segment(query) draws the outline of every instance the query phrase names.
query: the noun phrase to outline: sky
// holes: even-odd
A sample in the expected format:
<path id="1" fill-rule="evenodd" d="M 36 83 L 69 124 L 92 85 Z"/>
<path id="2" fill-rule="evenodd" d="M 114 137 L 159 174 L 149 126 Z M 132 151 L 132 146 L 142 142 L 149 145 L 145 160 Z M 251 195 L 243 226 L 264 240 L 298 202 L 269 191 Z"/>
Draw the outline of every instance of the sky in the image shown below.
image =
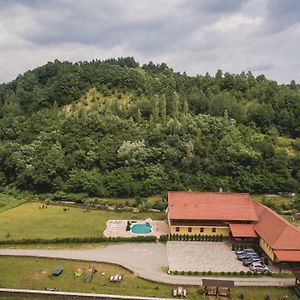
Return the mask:
<path id="1" fill-rule="evenodd" d="M 185 72 L 190 75 L 210 73 L 214 75 L 218 69 L 232 73 L 239 73 L 250 70 L 256 75 L 262 74 L 281 83 L 288 83 L 292 80 L 300 83 L 300 0 L 0 0 L 0 82 L 7 82 L 26 71 L 56 59 L 72 61 L 79 61 L 132 56 L 142 64 L 151 61 L 155 63 L 165 62 L 176 71 Z"/>

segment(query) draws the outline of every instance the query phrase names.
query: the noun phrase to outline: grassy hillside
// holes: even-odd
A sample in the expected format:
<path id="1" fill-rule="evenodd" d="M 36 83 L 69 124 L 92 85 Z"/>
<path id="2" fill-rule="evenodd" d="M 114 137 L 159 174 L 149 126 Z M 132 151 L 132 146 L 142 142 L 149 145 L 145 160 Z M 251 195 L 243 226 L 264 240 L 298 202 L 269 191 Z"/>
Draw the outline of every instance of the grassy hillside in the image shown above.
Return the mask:
<path id="1" fill-rule="evenodd" d="M 15 187 L 21 190 L 43 193 L 85 194 L 90 197 L 111 198 L 137 198 L 163 194 L 168 190 L 186 190 L 215 191 L 222 187 L 224 191 L 257 193 L 300 192 L 300 87 L 296 84 L 280 85 L 262 75 L 255 77 L 252 73 L 231 74 L 220 71 L 214 76 L 208 74 L 193 76 L 177 73 L 165 64 L 155 65 L 151 63 L 141 66 L 132 57 L 99 61 L 73 63 L 56 61 L 27 72 L 7 84 L 0 84 L 0 188 Z"/>

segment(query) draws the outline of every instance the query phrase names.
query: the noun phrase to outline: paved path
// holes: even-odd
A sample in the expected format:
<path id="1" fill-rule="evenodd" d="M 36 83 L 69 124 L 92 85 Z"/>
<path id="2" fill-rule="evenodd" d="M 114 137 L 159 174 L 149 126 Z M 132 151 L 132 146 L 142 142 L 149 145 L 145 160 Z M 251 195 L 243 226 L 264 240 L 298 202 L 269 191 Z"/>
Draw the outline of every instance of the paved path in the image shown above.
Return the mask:
<path id="1" fill-rule="evenodd" d="M 190 276 L 168 275 L 162 270 L 168 266 L 167 252 L 166 245 L 158 243 L 135 243 L 133 244 L 127 243 L 125 244 L 112 244 L 104 247 L 91 249 L 32 249 L 0 249 L 0 255 L 41 257 L 58 258 L 114 263 L 121 265 L 131 270 L 139 276 L 149 280 L 177 285 L 197 285 L 201 284 L 201 277 Z M 259 278 L 225 278 L 234 280 L 237 286 L 289 286 L 294 285 L 294 279 L 290 278 L 286 279 L 265 277 Z M 208 277 L 212 279 L 218 279 L 215 277 Z"/>

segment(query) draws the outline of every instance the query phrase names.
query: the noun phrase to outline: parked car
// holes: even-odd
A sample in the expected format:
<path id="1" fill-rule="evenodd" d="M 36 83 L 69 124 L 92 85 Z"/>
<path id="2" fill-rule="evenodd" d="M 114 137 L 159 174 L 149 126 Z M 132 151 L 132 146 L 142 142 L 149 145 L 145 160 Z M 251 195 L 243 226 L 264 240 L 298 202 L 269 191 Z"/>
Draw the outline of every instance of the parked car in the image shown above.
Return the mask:
<path id="1" fill-rule="evenodd" d="M 247 248 L 242 251 L 249 253 L 250 252 L 256 253 L 254 249 L 251 248 Z"/>
<path id="2" fill-rule="evenodd" d="M 245 254 L 239 254 L 241 255 L 237 255 L 238 260 L 241 260 L 246 259 L 249 257 Z"/>
<path id="3" fill-rule="evenodd" d="M 264 264 L 260 261 L 253 261 L 251 265 L 252 266 L 263 266 Z"/>
<path id="4" fill-rule="evenodd" d="M 249 267 L 252 265 L 252 260 L 250 259 L 246 259 L 242 261 L 244 266 Z"/>
<path id="5" fill-rule="evenodd" d="M 260 257 L 255 253 L 241 253 L 243 254 L 238 254 L 237 257 L 239 260 L 248 259 L 255 259 L 259 258 L 260 260 Z"/>
<path id="6" fill-rule="evenodd" d="M 256 253 L 251 253 L 253 252 L 249 253 L 245 253 L 250 257 L 258 257 L 260 256 Z"/>
<path id="7" fill-rule="evenodd" d="M 254 250 L 250 249 L 245 249 L 243 250 L 239 250 L 235 252 L 237 256 L 238 255 L 257 255 L 257 254 Z"/>
<path id="8" fill-rule="evenodd" d="M 246 257 L 253 260 L 257 260 L 261 261 L 261 258 L 257 255 L 255 256 L 248 256 Z"/>
<path id="9" fill-rule="evenodd" d="M 255 273 L 265 273 L 269 272 L 269 268 L 265 265 L 253 265 L 249 268 Z"/>
<path id="10" fill-rule="evenodd" d="M 253 263 L 257 263 L 262 264 L 262 260 L 260 258 L 256 258 L 246 257 L 248 258 L 242 259 L 242 261 L 243 265 L 248 267 L 252 265 Z"/>

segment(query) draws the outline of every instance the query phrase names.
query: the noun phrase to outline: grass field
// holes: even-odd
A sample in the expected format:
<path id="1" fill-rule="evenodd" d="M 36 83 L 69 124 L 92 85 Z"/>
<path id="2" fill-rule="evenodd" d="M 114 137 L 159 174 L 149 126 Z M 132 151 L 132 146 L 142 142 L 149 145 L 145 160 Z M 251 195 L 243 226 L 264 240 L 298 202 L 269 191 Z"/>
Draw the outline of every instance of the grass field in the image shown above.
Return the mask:
<path id="1" fill-rule="evenodd" d="M 74 276 L 74 269 L 81 267 L 86 270 L 89 264 L 88 262 L 79 262 L 73 261 L 38 258 L 4 257 L 0 257 L 0 287 L 36 289 L 42 289 L 46 287 L 52 288 L 55 287 L 62 291 L 90 292 L 115 294 L 148 296 L 163 297 L 171 297 L 171 285 L 156 283 L 142 279 L 125 269 L 115 265 L 99 263 L 95 263 L 94 266 L 99 271 L 95 274 L 91 283 L 83 283 L 83 276 L 79 278 Z M 264 299 L 267 292 L 270 293 L 270 299 L 278 299 L 287 294 L 292 299 L 294 293 L 293 289 L 283 288 L 235 288 L 233 291 L 233 300 L 239 299 L 239 296 L 242 292 L 247 300 L 253 300 Z M 187 287 L 188 293 L 188 299 L 207 299 L 199 295 L 200 287 Z M 120 283 L 110 283 L 107 276 L 120 273 L 124 275 L 124 280 Z M 63 266 L 64 271 L 60 277 L 52 277 L 51 273 L 57 265 Z M 101 275 L 104 271 L 105 275 Z"/>
<path id="2" fill-rule="evenodd" d="M 85 213 L 84 209 L 76 208 L 72 208 L 68 211 L 64 212 L 62 207 L 60 206 L 49 205 L 47 209 L 39 209 L 39 203 L 26 203 L 17 207 L 4 211 L 0 213 L 0 239 L 44 238 L 46 239 L 72 237 L 82 237 L 103 236 L 103 232 L 106 226 L 107 219 L 145 219 L 150 217 L 155 220 L 159 219 L 163 219 L 166 217 L 164 213 L 142 213 L 134 214 L 130 212 L 101 211 L 93 210 Z M 7 236 L 9 232 L 9 238 Z"/>
<path id="3" fill-rule="evenodd" d="M 287 206 L 294 202 L 296 200 L 292 197 L 285 197 L 277 195 L 275 196 L 267 196 L 267 197 L 264 195 L 252 195 L 250 196 L 259 202 L 261 202 L 264 200 L 269 201 L 275 205 L 287 205 Z"/>

